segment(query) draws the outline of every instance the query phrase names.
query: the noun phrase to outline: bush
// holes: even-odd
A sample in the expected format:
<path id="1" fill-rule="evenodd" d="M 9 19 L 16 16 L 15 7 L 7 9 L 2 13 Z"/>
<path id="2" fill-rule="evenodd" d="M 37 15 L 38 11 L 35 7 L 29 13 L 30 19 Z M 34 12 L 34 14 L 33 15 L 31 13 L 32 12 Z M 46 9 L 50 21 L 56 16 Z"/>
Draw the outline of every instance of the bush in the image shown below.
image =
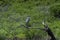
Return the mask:
<path id="1" fill-rule="evenodd" d="M 51 7 L 50 10 L 52 16 L 56 18 L 60 18 L 60 5 L 55 5 Z"/>

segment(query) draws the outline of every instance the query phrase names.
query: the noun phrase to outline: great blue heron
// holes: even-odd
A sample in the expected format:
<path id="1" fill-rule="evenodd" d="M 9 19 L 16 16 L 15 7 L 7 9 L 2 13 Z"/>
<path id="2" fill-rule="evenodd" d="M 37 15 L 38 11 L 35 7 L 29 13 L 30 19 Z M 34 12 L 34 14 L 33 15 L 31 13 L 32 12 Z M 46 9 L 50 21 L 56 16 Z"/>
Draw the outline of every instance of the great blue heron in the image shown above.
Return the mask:
<path id="1" fill-rule="evenodd" d="M 31 26 L 29 23 L 30 19 L 30 16 L 28 16 L 26 20 L 26 26 L 27 28 Z"/>
<path id="2" fill-rule="evenodd" d="M 29 23 L 30 19 L 30 16 L 28 16 L 26 20 L 26 24 Z"/>

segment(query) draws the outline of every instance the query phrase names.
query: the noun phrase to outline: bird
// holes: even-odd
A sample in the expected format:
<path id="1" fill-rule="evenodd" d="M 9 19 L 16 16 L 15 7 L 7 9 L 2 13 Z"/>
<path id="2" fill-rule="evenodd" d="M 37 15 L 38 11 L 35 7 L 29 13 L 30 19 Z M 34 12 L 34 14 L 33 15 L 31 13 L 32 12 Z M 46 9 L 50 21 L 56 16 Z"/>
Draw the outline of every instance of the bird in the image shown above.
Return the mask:
<path id="1" fill-rule="evenodd" d="M 28 28 L 32 26 L 29 24 L 30 20 L 30 16 L 28 16 L 26 20 L 26 28 Z"/>
<path id="2" fill-rule="evenodd" d="M 30 16 L 28 16 L 26 20 L 26 24 L 29 23 L 30 19 Z"/>

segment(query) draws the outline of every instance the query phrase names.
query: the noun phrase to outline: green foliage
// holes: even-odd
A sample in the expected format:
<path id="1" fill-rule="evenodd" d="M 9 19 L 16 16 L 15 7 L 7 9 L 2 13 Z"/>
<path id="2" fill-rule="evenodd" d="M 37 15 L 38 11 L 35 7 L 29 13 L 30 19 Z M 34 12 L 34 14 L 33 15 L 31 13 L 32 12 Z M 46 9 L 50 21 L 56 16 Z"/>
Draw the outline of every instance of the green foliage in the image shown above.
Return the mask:
<path id="1" fill-rule="evenodd" d="M 60 5 L 55 5 L 51 7 L 50 12 L 51 10 L 51 15 L 52 15 L 57 18 L 60 18 L 59 14 L 60 16 Z"/>
<path id="2" fill-rule="evenodd" d="M 58 18 L 53 15 L 57 15 L 60 17 L 60 14 L 59 10 L 60 12 L 60 2 L 59 4 L 60 0 L 2 0 L 1 2 L 0 0 L 0 4 L 3 9 L 0 10 L 0 32 L 0 36 L 1 34 L 0 39 L 2 40 L 4 40 L 6 38 L 14 38 L 15 36 L 19 38 L 26 38 L 27 37 L 32 38 L 37 35 L 38 36 L 42 39 L 44 39 L 47 35 L 47 33 L 43 31 L 38 29 L 29 29 L 29 32 L 28 29 L 24 28 L 26 27 L 21 26 L 22 24 L 25 25 L 25 20 L 27 16 L 31 16 L 31 20 L 30 23 L 32 26 L 32 28 L 35 27 L 44 28 L 41 23 L 43 20 L 44 18 L 49 26 L 49 29 L 50 27 L 57 39 L 58 38 L 60 37 L 60 30 L 59 32 L 60 28 L 59 25 L 60 27 L 60 22 Z M 6 11 L 4 8 L 6 6 L 7 6 L 8 3 L 8 6 Z M 5 10 L 3 11 L 1 11 L 1 10 Z M 58 11 L 59 13 L 56 13 Z M 2 3 L 3 3 L 3 4 L 2 5 Z M 5 5 L 5 4 L 6 4 L 7 5 Z M 2 39 L 1 38 L 2 36 Z M 56 11 L 56 10 L 57 10 L 57 11 Z M 58 15 L 58 14 L 59 14 L 59 15 Z"/>

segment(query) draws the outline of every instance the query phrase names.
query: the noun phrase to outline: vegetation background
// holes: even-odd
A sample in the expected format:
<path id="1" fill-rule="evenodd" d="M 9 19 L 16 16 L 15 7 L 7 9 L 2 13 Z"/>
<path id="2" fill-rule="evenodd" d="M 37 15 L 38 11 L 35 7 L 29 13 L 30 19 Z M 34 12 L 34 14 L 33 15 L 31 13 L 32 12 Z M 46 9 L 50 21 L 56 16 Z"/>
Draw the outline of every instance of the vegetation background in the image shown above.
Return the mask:
<path id="1" fill-rule="evenodd" d="M 33 28 L 34 27 L 44 28 L 42 24 L 40 23 L 45 19 L 47 23 L 48 24 L 50 29 L 51 29 L 55 36 L 57 40 L 60 40 L 60 0 L 0 0 L 0 40 L 8 40 L 8 39 L 12 40 L 17 38 L 19 40 L 19 39 L 22 40 L 26 40 L 24 39 L 29 38 L 31 40 L 35 40 L 35 38 L 38 40 L 39 39 L 43 40 L 47 39 L 47 33 L 44 31 L 37 29 L 29 29 L 29 31 L 26 31 L 28 30 L 24 27 L 20 25 L 25 25 L 25 20 L 27 16 L 31 16 L 30 26 L 31 24 Z"/>

